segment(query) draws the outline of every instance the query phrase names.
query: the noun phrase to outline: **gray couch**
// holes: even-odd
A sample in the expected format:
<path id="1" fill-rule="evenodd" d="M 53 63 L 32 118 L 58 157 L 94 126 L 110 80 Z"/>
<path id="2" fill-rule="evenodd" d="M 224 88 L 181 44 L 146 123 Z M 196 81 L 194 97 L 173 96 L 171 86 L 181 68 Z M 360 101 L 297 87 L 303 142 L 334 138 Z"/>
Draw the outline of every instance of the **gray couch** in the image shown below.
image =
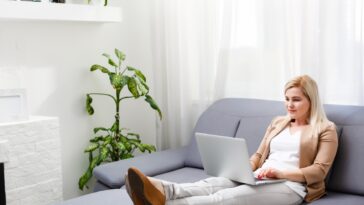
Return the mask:
<path id="1" fill-rule="evenodd" d="M 168 150 L 140 156 L 135 158 L 111 163 L 100 166 L 93 171 L 97 181 L 94 191 L 94 193 L 59 203 L 63 205 L 102 205 L 121 204 L 126 205 L 132 203 L 123 187 L 124 183 L 124 175 L 130 166 L 135 166 L 142 170 L 147 175 L 166 180 L 177 182 L 193 182 L 208 177 L 204 172 L 194 138 L 193 136 L 190 144 L 181 148 Z M 325 105 L 325 109 L 329 119 L 337 124 L 339 141 L 339 149 L 332 169 L 327 178 L 327 186 L 328 194 L 321 199 L 310 204 L 317 205 L 355 205 L 364 204 L 364 177 L 361 176 L 364 171 L 364 107 L 358 106 Z M 256 150 L 265 131 L 268 125 L 275 116 L 280 115 L 285 115 L 285 111 L 283 102 L 264 100 L 248 99 L 226 98 L 216 102 L 207 109 L 200 117 L 195 127 L 194 132 L 210 133 L 232 137 L 243 137 L 248 141 L 250 155 Z"/>

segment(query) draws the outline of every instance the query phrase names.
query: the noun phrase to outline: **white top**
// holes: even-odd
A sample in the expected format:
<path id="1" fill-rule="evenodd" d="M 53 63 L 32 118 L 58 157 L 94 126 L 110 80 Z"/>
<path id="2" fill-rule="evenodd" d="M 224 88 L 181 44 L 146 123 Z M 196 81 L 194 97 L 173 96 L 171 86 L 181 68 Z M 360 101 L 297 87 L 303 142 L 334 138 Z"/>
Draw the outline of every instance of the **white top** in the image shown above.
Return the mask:
<path id="1" fill-rule="evenodd" d="M 302 132 L 298 131 L 293 134 L 291 134 L 288 127 L 285 129 L 275 137 L 272 140 L 270 144 L 270 152 L 268 157 L 261 167 L 255 171 L 255 174 L 258 174 L 260 170 L 269 167 L 274 168 L 280 170 L 291 170 L 299 168 L 299 159 L 300 141 L 301 133 Z M 298 194 L 303 198 L 304 198 L 307 193 L 306 189 L 303 183 L 296 182 L 290 181 L 283 182 Z"/>

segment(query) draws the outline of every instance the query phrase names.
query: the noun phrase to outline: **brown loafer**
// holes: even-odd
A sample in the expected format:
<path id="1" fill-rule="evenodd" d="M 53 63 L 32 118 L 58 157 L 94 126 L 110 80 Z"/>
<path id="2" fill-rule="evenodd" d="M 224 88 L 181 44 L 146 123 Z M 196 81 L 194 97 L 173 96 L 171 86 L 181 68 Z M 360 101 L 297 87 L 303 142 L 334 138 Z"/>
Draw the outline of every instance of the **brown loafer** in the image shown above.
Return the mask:
<path id="1" fill-rule="evenodd" d="M 142 201 L 131 188 L 129 182 L 128 174 L 125 174 L 124 178 L 125 180 L 125 187 L 127 192 L 129 196 L 132 200 L 134 205 L 143 205 Z"/>
<path id="2" fill-rule="evenodd" d="M 141 171 L 134 167 L 130 167 L 128 171 L 128 176 L 129 182 L 128 182 L 131 189 L 141 201 L 145 205 L 164 205 L 166 200 L 164 194 L 159 191 L 149 180 Z"/>

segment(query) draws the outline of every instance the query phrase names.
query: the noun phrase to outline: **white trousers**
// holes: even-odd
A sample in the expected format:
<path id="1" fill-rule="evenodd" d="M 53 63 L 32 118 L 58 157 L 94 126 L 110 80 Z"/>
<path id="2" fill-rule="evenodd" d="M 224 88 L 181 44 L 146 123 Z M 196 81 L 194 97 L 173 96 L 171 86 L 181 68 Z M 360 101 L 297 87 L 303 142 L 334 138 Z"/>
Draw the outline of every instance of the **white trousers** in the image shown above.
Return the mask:
<path id="1" fill-rule="evenodd" d="M 221 205 L 297 205 L 303 202 L 303 198 L 283 183 L 278 183 L 255 186 L 237 183 L 222 177 L 212 177 L 193 183 L 186 183 L 180 184 L 162 181 L 162 184 L 164 188 L 167 201 L 166 205 L 187 204 L 210 205 L 218 204 Z"/>

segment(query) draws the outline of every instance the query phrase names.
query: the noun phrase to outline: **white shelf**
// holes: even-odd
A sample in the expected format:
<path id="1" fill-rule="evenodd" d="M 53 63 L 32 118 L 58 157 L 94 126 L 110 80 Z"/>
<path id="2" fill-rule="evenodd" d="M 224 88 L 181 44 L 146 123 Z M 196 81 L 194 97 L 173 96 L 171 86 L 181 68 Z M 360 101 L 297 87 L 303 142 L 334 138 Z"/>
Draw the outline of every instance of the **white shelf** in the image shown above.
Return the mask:
<path id="1" fill-rule="evenodd" d="M 50 3 L 38 2 L 16 1 L 0 1 L 0 20 L 35 20 L 58 21 L 68 21 L 91 22 L 121 22 L 121 8 L 117 7 L 84 5 L 76 4 L 70 4 Z"/>

